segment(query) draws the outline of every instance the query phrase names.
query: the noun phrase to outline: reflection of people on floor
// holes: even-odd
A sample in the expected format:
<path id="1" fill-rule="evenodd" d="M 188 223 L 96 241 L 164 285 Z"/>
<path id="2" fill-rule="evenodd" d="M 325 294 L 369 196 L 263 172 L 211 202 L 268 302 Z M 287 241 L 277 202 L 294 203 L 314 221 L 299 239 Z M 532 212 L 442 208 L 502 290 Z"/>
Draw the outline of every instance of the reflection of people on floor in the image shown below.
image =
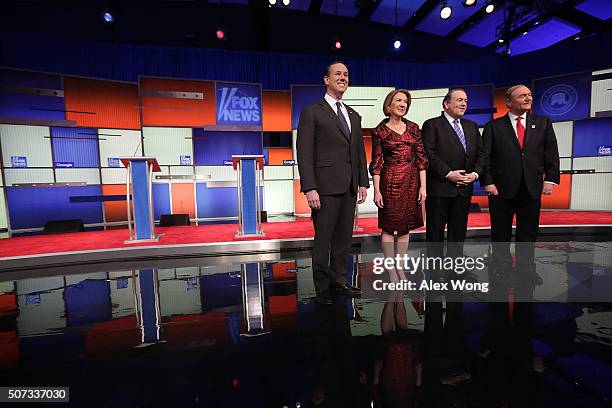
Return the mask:
<path id="1" fill-rule="evenodd" d="M 427 406 L 451 406 L 447 403 L 460 401 L 465 394 L 471 375 L 471 370 L 469 366 L 469 354 L 464 338 L 464 329 L 463 304 L 459 294 L 447 294 L 431 293 L 427 295 L 432 299 L 426 303 L 425 312 L 424 359 L 424 397 Z"/>
<path id="2" fill-rule="evenodd" d="M 532 347 L 532 339 L 534 331 L 533 304 L 533 291 L 535 283 L 531 281 L 518 280 L 513 286 L 507 281 L 492 279 L 490 288 L 485 330 L 482 337 L 479 355 L 483 365 L 483 379 L 486 399 L 494 406 L 506 405 L 520 407 L 532 406 L 535 400 L 536 387 L 538 383 L 536 375 L 544 370 L 542 357 L 535 354 Z"/>
<path id="3" fill-rule="evenodd" d="M 351 332 L 347 311 L 347 306 L 345 302 L 334 302 L 332 306 L 316 304 L 315 311 L 314 342 L 314 351 L 316 366 L 311 399 L 312 405 L 316 407 L 354 407 L 355 391 L 358 383 L 353 358 L 353 350 Z"/>
<path id="4" fill-rule="evenodd" d="M 422 367 L 420 359 L 420 344 L 421 332 L 409 327 L 406 308 L 403 298 L 403 293 L 396 292 L 390 295 L 383 308 L 381 316 L 381 330 L 383 335 L 381 359 L 376 362 L 372 381 L 375 387 L 374 399 L 375 407 L 414 407 L 419 406 L 419 388 L 422 382 Z"/>

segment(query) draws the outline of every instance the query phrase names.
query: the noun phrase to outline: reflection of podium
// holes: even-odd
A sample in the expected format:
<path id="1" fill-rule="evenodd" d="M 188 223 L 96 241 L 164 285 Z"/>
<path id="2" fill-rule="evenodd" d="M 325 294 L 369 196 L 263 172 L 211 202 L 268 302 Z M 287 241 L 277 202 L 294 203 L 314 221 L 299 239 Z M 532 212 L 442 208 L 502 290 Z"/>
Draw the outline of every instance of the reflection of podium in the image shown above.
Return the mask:
<path id="1" fill-rule="evenodd" d="M 237 177 L 239 230 L 236 235 L 237 237 L 254 236 L 263 236 L 264 232 L 261 229 L 261 221 L 260 216 L 261 204 L 260 187 L 263 169 L 263 155 L 232 155 L 233 168 L 237 171 Z"/>
<path id="2" fill-rule="evenodd" d="M 128 170 L 126 183 L 127 187 L 126 193 L 127 201 L 128 227 L 129 229 L 130 239 L 124 243 L 132 243 L 150 241 L 157 241 L 158 237 L 154 233 L 154 224 L 152 200 L 152 172 L 157 172 L 161 171 L 157 160 L 153 157 L 119 157 L 121 161 Z M 133 212 L 134 228 L 132 228 L 132 206 Z M 130 183 L 132 192 L 130 200 Z"/>

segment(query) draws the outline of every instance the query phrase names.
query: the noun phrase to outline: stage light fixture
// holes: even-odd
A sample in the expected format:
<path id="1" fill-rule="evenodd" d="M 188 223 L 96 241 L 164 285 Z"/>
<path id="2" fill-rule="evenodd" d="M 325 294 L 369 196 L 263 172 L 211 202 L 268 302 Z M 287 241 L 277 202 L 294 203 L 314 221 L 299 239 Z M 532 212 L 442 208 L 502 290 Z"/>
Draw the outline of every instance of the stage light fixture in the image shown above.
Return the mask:
<path id="1" fill-rule="evenodd" d="M 440 18 L 444 20 L 448 19 L 451 17 L 452 13 L 452 9 L 446 2 L 442 8 L 441 7 L 440 14 Z"/>
<path id="2" fill-rule="evenodd" d="M 272 6 L 276 5 L 277 1 L 278 0 L 268 0 L 269 5 Z"/>
<path id="3" fill-rule="evenodd" d="M 109 11 L 105 11 L 103 14 L 103 19 L 108 23 L 112 23 L 114 21 L 114 17 L 113 16 Z"/>
<path id="4" fill-rule="evenodd" d="M 528 34 L 528 31 L 525 31 L 525 33 L 524 31 L 522 35 L 524 36 Z"/>
<path id="5" fill-rule="evenodd" d="M 218 28 L 216 31 L 216 38 L 219 40 L 224 40 L 225 38 L 225 30 L 222 28 Z"/>
<path id="6" fill-rule="evenodd" d="M 505 40 L 501 38 L 497 41 L 500 43 L 503 43 L 504 41 Z"/>
<path id="7" fill-rule="evenodd" d="M 340 40 L 336 40 L 334 44 L 335 49 L 337 49 L 338 50 L 342 48 L 342 44 Z"/>
<path id="8" fill-rule="evenodd" d="M 402 44 L 400 40 L 398 39 L 399 40 L 395 40 L 393 44 L 394 49 L 399 50 L 401 48 Z"/>
<path id="9" fill-rule="evenodd" d="M 465 5 L 463 6 L 469 7 L 474 6 L 477 2 L 477 0 L 464 0 L 463 4 Z"/>
<path id="10" fill-rule="evenodd" d="M 487 5 L 485 9 L 485 12 L 489 14 L 493 12 L 495 9 L 495 5 L 491 3 Z"/>
<path id="11" fill-rule="evenodd" d="M 287 7 L 288 5 L 289 7 L 290 1 L 290 0 L 282 0 L 283 6 Z"/>

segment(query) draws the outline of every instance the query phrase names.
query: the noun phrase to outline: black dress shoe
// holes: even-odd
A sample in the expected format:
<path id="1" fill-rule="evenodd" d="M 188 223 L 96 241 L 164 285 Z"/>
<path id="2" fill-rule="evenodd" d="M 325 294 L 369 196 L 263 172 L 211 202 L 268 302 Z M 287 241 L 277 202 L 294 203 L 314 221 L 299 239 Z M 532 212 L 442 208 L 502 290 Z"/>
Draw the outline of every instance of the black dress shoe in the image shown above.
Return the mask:
<path id="1" fill-rule="evenodd" d="M 357 298 L 361 297 L 361 290 L 358 288 L 347 283 L 346 283 L 342 285 L 336 284 L 331 286 L 330 289 L 334 291 L 339 294 L 344 296 Z"/>
<path id="2" fill-rule="evenodd" d="M 329 291 L 322 291 L 322 292 L 316 294 L 316 300 L 319 305 L 333 305 L 333 301 L 331 295 Z"/>

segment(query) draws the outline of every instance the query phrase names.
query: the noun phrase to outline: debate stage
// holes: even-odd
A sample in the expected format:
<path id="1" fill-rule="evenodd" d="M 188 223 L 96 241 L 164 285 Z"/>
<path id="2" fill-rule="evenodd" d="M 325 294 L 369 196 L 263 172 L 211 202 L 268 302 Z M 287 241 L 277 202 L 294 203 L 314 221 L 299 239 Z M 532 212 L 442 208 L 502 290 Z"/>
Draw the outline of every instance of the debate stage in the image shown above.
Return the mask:
<path id="1" fill-rule="evenodd" d="M 156 227 L 156 234 L 161 235 L 159 241 L 133 244 L 124 244 L 129 235 L 127 229 L 117 229 L 64 234 L 42 235 L 8 238 L 0 240 L 0 272 L 17 271 L 94 263 L 139 261 L 151 259 L 242 255 L 304 250 L 311 249 L 314 232 L 309 217 L 298 217 L 294 221 L 262 223 L 265 237 L 236 238 L 237 224 L 219 224 L 194 226 Z M 542 211 L 540 219 L 540 236 L 593 235 L 612 231 L 612 212 Z M 470 213 L 467 239 L 486 238 L 490 235 L 489 213 Z M 376 241 L 380 234 L 376 217 L 358 219 L 362 230 L 353 234 L 353 245 Z M 424 227 L 410 234 L 414 241 L 424 241 Z"/>

